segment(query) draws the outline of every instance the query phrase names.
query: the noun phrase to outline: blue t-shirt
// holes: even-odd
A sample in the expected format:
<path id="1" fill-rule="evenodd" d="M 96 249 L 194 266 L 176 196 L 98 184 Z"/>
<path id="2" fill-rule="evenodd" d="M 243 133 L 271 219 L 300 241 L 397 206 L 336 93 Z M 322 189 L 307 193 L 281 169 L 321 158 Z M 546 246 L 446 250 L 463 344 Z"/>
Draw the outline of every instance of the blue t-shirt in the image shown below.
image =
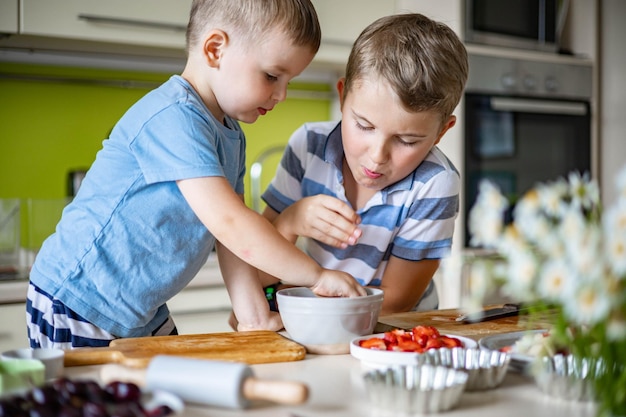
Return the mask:
<path id="1" fill-rule="evenodd" d="M 179 76 L 172 76 L 169 80 L 133 105 L 113 129 L 83 181 L 76 197 L 65 209 L 55 232 L 44 242 L 33 266 L 30 278 L 33 283 L 97 326 L 119 337 L 133 337 L 149 335 L 169 314 L 165 303 L 187 285 L 205 262 L 215 243 L 215 239 L 193 212 L 177 187 L 176 180 L 213 176 L 225 177 L 238 194 L 243 194 L 243 178 L 245 171 L 245 137 L 237 122 L 227 117 L 226 126 L 215 119 L 189 83 Z"/>
<path id="2" fill-rule="evenodd" d="M 323 267 L 348 272 L 363 285 L 380 286 L 390 256 L 412 261 L 428 259 L 439 259 L 447 255 L 451 247 L 455 221 L 459 207 L 460 176 L 457 170 L 445 155 L 435 146 L 421 163 L 410 175 L 378 192 L 358 212 L 361 218 L 362 234 L 357 244 L 343 249 L 332 247 L 312 239 L 306 239 L 304 246 L 307 253 Z M 275 176 L 262 198 L 274 210 L 280 213 L 288 206 L 305 197 L 321 194 L 330 195 L 348 203 L 343 185 L 342 163 L 344 155 L 340 125 L 336 122 L 306 123 L 292 135 Z M 432 309 L 437 307 L 438 299 L 432 279 L 416 309 Z"/>

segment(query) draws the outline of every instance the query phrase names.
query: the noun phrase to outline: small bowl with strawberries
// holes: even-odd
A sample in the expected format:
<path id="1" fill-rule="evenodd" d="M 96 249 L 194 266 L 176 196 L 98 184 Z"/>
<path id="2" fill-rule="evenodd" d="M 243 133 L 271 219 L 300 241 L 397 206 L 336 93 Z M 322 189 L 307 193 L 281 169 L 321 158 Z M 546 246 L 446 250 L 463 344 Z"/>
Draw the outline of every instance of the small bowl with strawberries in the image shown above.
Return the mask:
<path id="1" fill-rule="evenodd" d="M 432 326 L 416 326 L 409 330 L 403 329 L 396 329 L 381 333 L 353 339 L 350 344 L 350 352 L 352 356 L 360 360 L 366 368 L 384 368 L 396 365 L 420 365 L 425 360 L 420 357 L 430 350 L 444 348 L 476 348 L 477 344 L 473 339 L 455 335 L 441 334 L 438 329 Z"/>

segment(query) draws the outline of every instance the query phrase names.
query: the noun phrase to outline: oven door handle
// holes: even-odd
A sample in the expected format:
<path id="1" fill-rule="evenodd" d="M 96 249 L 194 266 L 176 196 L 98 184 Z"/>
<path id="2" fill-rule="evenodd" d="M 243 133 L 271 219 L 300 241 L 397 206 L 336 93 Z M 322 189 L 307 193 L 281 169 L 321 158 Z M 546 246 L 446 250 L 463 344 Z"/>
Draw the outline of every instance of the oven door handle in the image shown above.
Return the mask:
<path id="1" fill-rule="evenodd" d="M 587 114 L 587 106 L 583 103 L 574 103 L 550 100 L 539 100 L 497 97 L 492 97 L 490 101 L 492 109 L 498 111 L 524 112 L 529 113 L 561 114 L 568 115 L 575 115 L 579 116 Z"/>

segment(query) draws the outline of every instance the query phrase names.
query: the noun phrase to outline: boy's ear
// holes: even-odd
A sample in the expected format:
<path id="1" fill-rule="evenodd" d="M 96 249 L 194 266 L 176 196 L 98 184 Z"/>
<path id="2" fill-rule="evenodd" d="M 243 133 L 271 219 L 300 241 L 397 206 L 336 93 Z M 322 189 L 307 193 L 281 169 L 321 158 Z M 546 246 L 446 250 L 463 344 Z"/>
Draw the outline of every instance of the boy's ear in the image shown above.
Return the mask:
<path id="1" fill-rule="evenodd" d="M 456 116 L 452 115 L 451 115 L 447 121 L 444 124 L 434 144 L 438 144 L 445 133 L 456 124 Z"/>
<path id="2" fill-rule="evenodd" d="M 220 30 L 212 30 L 206 35 L 203 47 L 203 54 L 205 59 L 207 63 L 210 67 L 215 67 L 219 66 L 219 62 L 222 55 L 224 49 L 228 43 L 228 35 L 224 31 Z"/>
<path id="3" fill-rule="evenodd" d="M 338 81 L 336 87 L 337 88 L 340 105 L 340 109 L 342 107 L 344 98 L 345 78 L 346 77 L 341 77 Z"/>

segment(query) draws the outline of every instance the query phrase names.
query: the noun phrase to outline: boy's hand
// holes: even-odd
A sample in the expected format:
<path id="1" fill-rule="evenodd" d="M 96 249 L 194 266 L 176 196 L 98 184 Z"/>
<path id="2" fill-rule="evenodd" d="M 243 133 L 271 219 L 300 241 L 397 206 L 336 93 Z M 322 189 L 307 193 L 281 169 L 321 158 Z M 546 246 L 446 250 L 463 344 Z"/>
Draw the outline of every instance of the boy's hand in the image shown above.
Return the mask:
<path id="1" fill-rule="evenodd" d="M 360 219 L 351 207 L 339 199 L 325 195 L 316 195 L 299 200 L 284 210 L 274 222 L 277 229 L 282 232 L 288 230 L 288 234 L 313 238 L 321 242 L 334 247 L 345 248 L 356 243 L 362 233 L 358 226 Z"/>
<path id="2" fill-rule="evenodd" d="M 365 288 L 358 283 L 350 274 L 341 271 L 324 269 L 321 274 L 317 282 L 310 288 L 317 296 L 335 297 L 355 297 L 367 295 Z"/>
<path id="3" fill-rule="evenodd" d="M 268 330 L 277 332 L 283 329 L 284 327 L 279 313 L 273 311 L 269 313 L 269 318 L 267 322 L 261 327 L 252 326 L 239 323 L 233 311 L 229 317 L 228 323 L 233 330 L 238 331 Z"/>

